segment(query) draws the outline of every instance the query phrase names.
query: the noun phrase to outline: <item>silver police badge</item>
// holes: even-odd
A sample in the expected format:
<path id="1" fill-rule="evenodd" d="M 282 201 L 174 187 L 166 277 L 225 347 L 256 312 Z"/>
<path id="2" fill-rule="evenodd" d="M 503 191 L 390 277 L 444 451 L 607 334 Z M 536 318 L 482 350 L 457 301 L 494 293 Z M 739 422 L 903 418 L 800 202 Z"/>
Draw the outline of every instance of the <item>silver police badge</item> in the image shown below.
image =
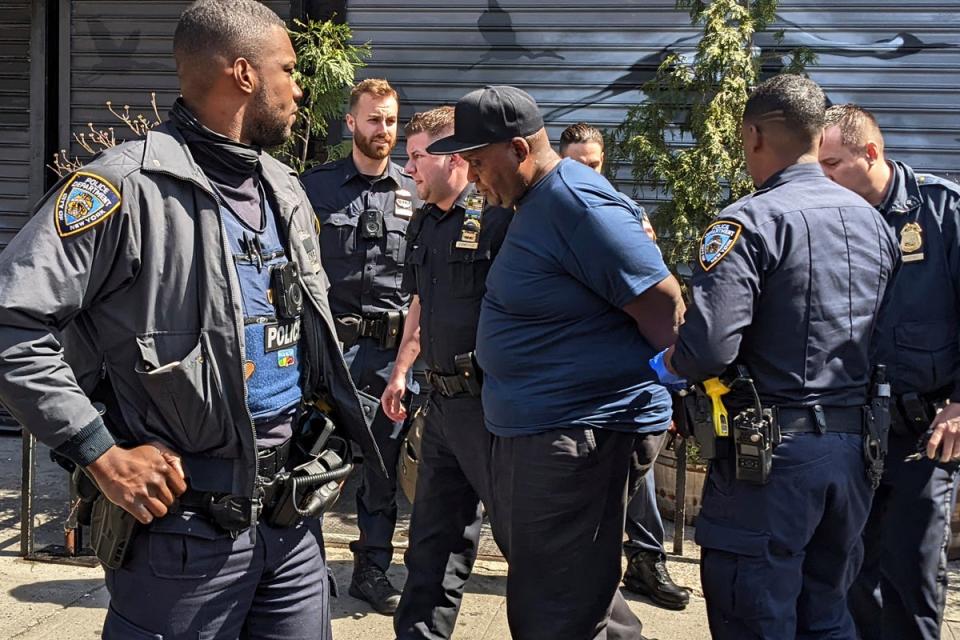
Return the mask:
<path id="1" fill-rule="evenodd" d="M 704 271 L 708 271 L 728 254 L 740 236 L 742 229 L 740 224 L 729 221 L 717 221 L 708 226 L 701 240 L 701 245 L 699 251 L 699 262 Z"/>
<path id="2" fill-rule="evenodd" d="M 407 189 L 399 189 L 395 191 L 395 206 L 394 215 L 398 217 L 409 219 L 413 213 L 413 204 L 412 195 Z"/>

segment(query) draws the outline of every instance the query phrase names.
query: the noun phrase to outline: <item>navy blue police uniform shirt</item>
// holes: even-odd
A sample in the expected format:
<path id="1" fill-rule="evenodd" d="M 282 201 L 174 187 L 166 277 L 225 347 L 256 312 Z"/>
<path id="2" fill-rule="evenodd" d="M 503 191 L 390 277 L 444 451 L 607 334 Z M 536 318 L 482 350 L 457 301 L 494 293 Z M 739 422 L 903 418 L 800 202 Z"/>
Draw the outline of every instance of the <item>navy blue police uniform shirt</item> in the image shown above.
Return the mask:
<path id="1" fill-rule="evenodd" d="M 478 320 L 488 272 L 503 243 L 513 212 L 501 207 L 486 207 L 480 217 L 480 229 L 475 248 L 461 241 L 467 212 L 465 200 L 476 192 L 471 184 L 458 197 L 450 211 L 443 211 L 434 204 L 426 204 L 418 210 L 408 230 L 408 255 L 403 287 L 411 294 L 419 296 L 421 306 L 420 327 L 421 357 L 428 369 L 447 375 L 455 374 L 454 357 L 475 350 Z"/>
<path id="2" fill-rule="evenodd" d="M 893 394 L 917 392 L 936 402 L 947 398 L 960 403 L 960 385 L 957 380 L 960 369 L 960 185 L 928 174 L 917 174 L 908 166 L 898 162 L 891 162 L 893 180 L 887 196 L 878 208 L 898 239 L 903 258 L 878 335 L 877 361 L 887 364 Z"/>
<path id="3" fill-rule="evenodd" d="M 678 374 L 696 383 L 717 375 L 735 361 L 747 365 L 764 405 L 799 406 L 853 406 L 865 403 L 871 369 L 871 340 L 885 289 L 895 273 L 900 253 L 889 229 L 875 209 L 859 196 L 827 179 L 817 162 L 793 165 L 771 177 L 761 188 L 723 210 L 702 236 L 692 282 L 692 304 L 681 327 L 672 364 Z"/>
<path id="4" fill-rule="evenodd" d="M 653 432 L 668 428 L 671 415 L 671 399 L 647 364 L 655 353 L 623 306 L 670 275 L 654 243 L 645 234 L 635 205 L 617 194 L 605 178 L 576 161 L 565 159 L 529 190 L 519 203 L 500 253 L 490 270 L 479 319 L 477 357 L 484 374 L 483 404 L 487 428 L 497 436 L 521 436 L 563 427 L 595 427 L 634 432 Z"/>
<path id="5" fill-rule="evenodd" d="M 396 163 L 390 162 L 384 176 L 366 177 L 358 172 L 351 155 L 340 160 L 313 168 L 301 177 L 304 187 L 320 223 L 321 262 L 331 285 L 329 300 L 333 315 L 365 314 L 404 309 L 409 305 L 409 295 L 402 290 L 403 267 L 406 255 L 406 230 L 413 212 L 420 204 L 415 195 L 415 182 Z M 360 228 L 362 213 L 366 210 L 377 210 L 383 213 L 383 238 L 365 240 Z"/>

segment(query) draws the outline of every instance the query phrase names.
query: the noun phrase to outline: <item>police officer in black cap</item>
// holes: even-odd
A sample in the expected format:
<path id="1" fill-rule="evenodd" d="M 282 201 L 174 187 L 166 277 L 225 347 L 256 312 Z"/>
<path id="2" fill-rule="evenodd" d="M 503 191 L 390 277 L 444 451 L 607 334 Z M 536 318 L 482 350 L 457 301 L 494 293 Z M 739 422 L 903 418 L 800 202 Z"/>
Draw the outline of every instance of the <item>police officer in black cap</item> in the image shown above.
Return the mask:
<path id="1" fill-rule="evenodd" d="M 850 592 L 850 606 L 862 640 L 939 639 L 947 586 L 947 549 L 957 482 L 957 461 L 960 457 L 960 387 L 957 376 L 960 369 L 960 185 L 929 174 L 918 173 L 906 164 L 885 158 L 883 137 L 874 115 L 857 105 L 847 104 L 830 107 L 819 160 L 829 178 L 861 195 L 879 210 L 898 237 L 904 262 L 892 291 L 890 305 L 879 332 L 878 361 L 889 363 L 893 396 L 890 447 L 884 477 L 876 493 L 864 534 L 865 556 L 859 575 Z M 926 450 L 917 450 L 923 434 L 933 432 Z"/>
<path id="2" fill-rule="evenodd" d="M 352 153 L 344 159 L 314 168 L 301 177 L 321 226 L 321 261 L 331 283 L 330 303 L 348 364 L 357 388 L 379 397 L 385 388 L 402 333 L 410 296 L 401 290 L 405 256 L 407 227 L 417 204 L 413 180 L 388 158 L 396 142 L 398 111 L 397 94 L 385 79 L 366 79 L 352 89 L 346 122 L 353 135 Z M 357 504 L 360 539 L 351 543 L 355 561 L 349 594 L 366 601 L 381 614 L 393 615 L 400 595 L 385 575 L 392 559 L 392 540 L 397 518 L 397 484 L 394 472 L 400 450 L 399 425 L 378 411 L 373 429 L 391 477 L 383 478 L 372 465 L 363 465 Z"/>
<path id="3" fill-rule="evenodd" d="M 875 209 L 857 195 L 830 182 L 817 163 L 826 99 L 817 84 L 799 75 L 781 75 L 755 88 L 746 104 L 742 133 L 747 168 L 758 190 L 724 209 L 703 235 L 691 288 L 693 300 L 675 346 L 665 353 L 669 369 L 698 383 L 722 375 L 734 362 L 746 369 L 730 380 L 728 432 L 710 465 L 695 536 L 702 549 L 701 575 L 713 639 L 854 638 L 856 633 L 845 600 L 862 553 L 861 532 L 867 517 L 876 470 L 873 431 L 884 412 L 866 409 L 871 375 L 870 345 L 884 293 L 893 276 L 900 256 L 895 241 Z M 650 362 L 666 382 L 673 382 L 661 356 Z"/>
<path id="4" fill-rule="evenodd" d="M 487 274 L 506 234 L 513 211 L 487 206 L 467 180 L 467 165 L 459 155 L 435 156 L 425 151 L 430 143 L 453 132 L 454 109 L 448 106 L 415 115 L 406 127 L 408 163 L 405 167 L 417 185 L 417 193 L 426 203 L 415 215 L 408 232 L 409 254 L 406 264 L 405 289 L 412 294 L 411 308 L 396 364 L 382 400 L 384 411 L 391 419 L 401 420 L 406 416 L 402 403 L 408 374 L 417 354 L 421 352 L 432 391 L 426 409 L 409 543 L 405 558 L 408 574 L 395 620 L 398 639 L 449 639 L 453 631 L 465 583 L 477 554 L 483 514 L 481 500 L 489 502 L 489 457 L 491 437 L 484 425 L 480 394 L 482 377 L 473 357 L 479 312 Z"/>

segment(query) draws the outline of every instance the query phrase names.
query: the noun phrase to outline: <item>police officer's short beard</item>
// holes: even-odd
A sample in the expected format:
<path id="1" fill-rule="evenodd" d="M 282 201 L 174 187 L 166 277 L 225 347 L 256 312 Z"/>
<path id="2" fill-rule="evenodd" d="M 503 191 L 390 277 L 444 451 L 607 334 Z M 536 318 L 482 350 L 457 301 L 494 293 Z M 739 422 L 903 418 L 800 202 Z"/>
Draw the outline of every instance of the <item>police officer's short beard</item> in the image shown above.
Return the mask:
<path id="1" fill-rule="evenodd" d="M 382 135 L 377 138 L 366 137 L 358 131 L 354 131 L 353 138 L 353 143 L 362 154 L 370 159 L 381 160 L 389 156 L 395 145 L 397 139 L 389 134 Z M 386 142 L 385 146 L 381 145 L 379 146 L 374 144 L 375 141 L 381 143 Z"/>
<path id="2" fill-rule="evenodd" d="M 261 85 L 253 97 L 253 109 L 248 129 L 251 144 L 264 148 L 270 148 L 282 145 L 291 136 L 291 126 L 289 116 L 284 113 L 282 109 L 273 107 L 267 97 L 265 87 Z"/>

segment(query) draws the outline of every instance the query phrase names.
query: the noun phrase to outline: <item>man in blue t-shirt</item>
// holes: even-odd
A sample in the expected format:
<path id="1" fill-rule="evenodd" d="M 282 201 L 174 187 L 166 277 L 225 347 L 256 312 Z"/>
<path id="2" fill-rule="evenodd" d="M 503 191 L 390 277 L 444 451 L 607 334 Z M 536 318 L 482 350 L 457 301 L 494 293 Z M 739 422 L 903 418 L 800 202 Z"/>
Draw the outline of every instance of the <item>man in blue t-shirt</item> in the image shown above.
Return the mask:
<path id="1" fill-rule="evenodd" d="M 689 602 L 688 591 L 676 585 L 669 574 L 666 564 L 667 556 L 664 546 L 664 526 L 657 506 L 654 472 L 654 464 L 666 436 L 665 432 L 661 438 L 646 437 L 637 441 L 638 446 L 634 451 L 628 485 L 628 501 L 626 511 L 624 554 L 627 559 L 627 568 L 623 577 L 623 585 L 627 590 L 646 596 L 658 606 L 676 610 L 683 610 Z M 602 175 L 605 159 L 604 138 L 599 129 L 585 122 L 580 122 L 566 128 L 561 134 L 559 147 L 561 157 L 574 159 Z M 637 207 L 641 214 L 644 231 L 650 239 L 656 242 L 656 234 L 642 207 Z"/>
<path id="2" fill-rule="evenodd" d="M 492 504 L 487 505 L 496 538 L 508 560 L 507 615 L 513 638 L 638 638 L 641 626 L 618 592 L 627 474 L 635 438 L 657 436 L 669 427 L 672 406 L 667 391 L 659 385 L 646 359 L 675 340 L 683 309 L 679 287 L 643 229 L 638 211 L 599 174 L 572 160 L 561 160 L 551 148 L 537 104 L 527 93 L 513 87 L 495 86 L 469 93 L 456 104 L 454 134 L 429 146 L 429 153 L 460 153 L 470 166 L 469 176 L 490 205 L 516 208 L 516 214 L 487 280 L 477 336 L 477 358 L 485 376 L 482 396 L 486 425 L 494 436 L 491 456 Z"/>

